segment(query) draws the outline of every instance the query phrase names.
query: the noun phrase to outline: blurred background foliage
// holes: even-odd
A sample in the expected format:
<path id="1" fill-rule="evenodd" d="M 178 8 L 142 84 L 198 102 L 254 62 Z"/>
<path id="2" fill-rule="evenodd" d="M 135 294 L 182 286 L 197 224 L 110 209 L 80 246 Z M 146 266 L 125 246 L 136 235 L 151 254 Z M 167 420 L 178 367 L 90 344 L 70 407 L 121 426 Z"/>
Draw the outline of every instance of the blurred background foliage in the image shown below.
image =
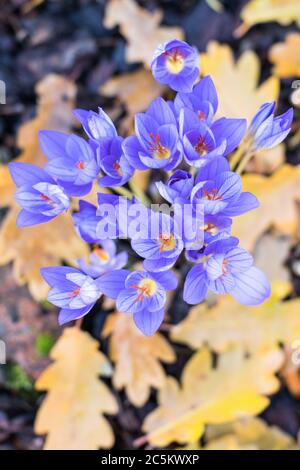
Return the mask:
<path id="1" fill-rule="evenodd" d="M 298 0 L 114 0 L 0 0 L 0 78 L 6 86 L 6 103 L 0 105 L 0 335 L 6 344 L 7 364 L 0 366 L 0 449 L 86 449 L 109 448 L 119 449 L 173 447 L 192 449 L 298 449 L 300 418 L 300 245 L 300 8 Z M 183 302 L 180 290 L 169 298 L 168 315 L 159 332 L 150 338 L 142 337 L 128 316 L 115 311 L 115 305 L 106 299 L 97 305 L 84 320 L 81 331 L 75 325 L 62 330 L 57 324 L 57 312 L 46 300 L 47 288 L 39 274 L 40 267 L 63 263 L 74 264 L 78 257 L 87 255 L 88 249 L 74 232 L 70 218 L 62 216 L 46 225 L 20 230 L 14 225 L 18 210 L 13 199 L 14 188 L 6 164 L 14 159 L 42 165 L 45 158 L 37 142 L 40 128 L 79 132 L 71 110 L 78 107 L 96 110 L 99 105 L 114 119 L 122 136 L 133 131 L 133 114 L 145 109 L 151 100 L 159 95 L 172 98 L 172 92 L 154 81 L 149 70 L 149 61 L 157 44 L 173 37 L 184 39 L 199 49 L 202 75 L 212 74 L 220 97 L 219 115 L 251 119 L 262 102 L 276 100 L 278 114 L 293 104 L 295 111 L 292 132 L 284 144 L 254 156 L 244 174 L 244 188 L 256 194 L 261 203 L 260 209 L 240 218 L 233 229 L 244 247 L 253 251 L 257 265 L 267 273 L 273 284 L 272 297 L 258 308 L 243 307 L 227 297 L 220 300 L 210 297 L 201 305 L 191 309 Z M 154 174 L 144 172 L 135 176 L 134 182 L 140 192 L 155 199 Z M 184 276 L 188 267 L 183 265 L 178 272 Z M 89 200 L 95 197 L 96 187 Z"/>

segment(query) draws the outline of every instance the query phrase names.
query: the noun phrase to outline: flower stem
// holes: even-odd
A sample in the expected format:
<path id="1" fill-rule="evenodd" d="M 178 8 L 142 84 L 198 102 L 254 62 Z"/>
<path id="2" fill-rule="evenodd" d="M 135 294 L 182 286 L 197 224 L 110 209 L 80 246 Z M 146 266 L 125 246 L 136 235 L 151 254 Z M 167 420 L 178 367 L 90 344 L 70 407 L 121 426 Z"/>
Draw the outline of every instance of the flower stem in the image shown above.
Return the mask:
<path id="1" fill-rule="evenodd" d="M 254 155 L 255 152 L 251 149 L 248 150 L 248 151 L 241 160 L 238 166 L 237 165 L 236 173 L 239 175 L 241 175 L 244 170 L 251 159 Z"/>
<path id="2" fill-rule="evenodd" d="M 133 193 L 127 189 L 123 187 L 119 186 L 117 186 L 112 188 L 114 192 L 131 200 L 133 196 Z"/>
<path id="3" fill-rule="evenodd" d="M 130 180 L 129 183 L 130 188 L 132 192 L 137 198 L 137 199 L 145 205 L 148 206 L 150 206 L 151 202 L 142 189 L 140 189 L 136 183 L 132 180 Z"/>

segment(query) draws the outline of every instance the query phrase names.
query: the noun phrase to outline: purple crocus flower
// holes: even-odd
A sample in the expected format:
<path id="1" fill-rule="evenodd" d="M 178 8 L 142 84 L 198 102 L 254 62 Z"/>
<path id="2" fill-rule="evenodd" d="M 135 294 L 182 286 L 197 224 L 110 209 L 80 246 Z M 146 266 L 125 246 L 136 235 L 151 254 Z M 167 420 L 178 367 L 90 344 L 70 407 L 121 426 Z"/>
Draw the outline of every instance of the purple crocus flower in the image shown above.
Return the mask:
<path id="1" fill-rule="evenodd" d="M 196 84 L 191 93 L 177 93 L 174 102 L 174 110 L 179 117 L 181 109 L 187 108 L 195 113 L 195 120 L 206 121 L 207 125 L 211 125 L 214 116 L 217 110 L 218 106 L 218 98 L 215 86 L 210 76 L 205 76 Z"/>
<path id="2" fill-rule="evenodd" d="M 118 310 L 127 313 L 133 314 L 134 320 L 137 326 L 145 335 L 150 336 L 159 328 L 164 316 L 164 306 L 166 298 L 166 290 L 174 290 L 177 286 L 177 279 L 174 273 L 170 271 L 167 272 L 157 273 L 142 271 L 136 271 L 132 272 L 123 269 L 112 271 L 104 274 L 95 281 L 101 292 L 105 295 L 116 300 Z"/>
<path id="3" fill-rule="evenodd" d="M 102 294 L 95 280 L 80 271 L 80 270 L 73 268 L 61 266 L 42 268 L 41 273 L 47 283 L 50 285 L 51 289 L 48 295 L 48 300 L 55 305 L 61 308 L 59 315 L 59 323 L 63 324 L 76 319 L 80 318 L 89 312 Z"/>
<path id="4" fill-rule="evenodd" d="M 104 187 L 122 186 L 130 179 L 134 172 L 134 168 L 129 163 L 123 153 L 122 146 L 123 138 L 119 137 L 113 137 L 111 138 L 103 138 L 99 144 L 96 151 L 98 163 L 105 176 L 102 176 L 99 180 L 99 184 Z"/>
<path id="5" fill-rule="evenodd" d="M 222 211 L 236 201 L 239 197 L 242 191 L 242 184 L 240 176 L 233 172 L 227 171 L 228 172 L 223 172 L 215 176 L 213 180 L 200 181 L 193 189 L 191 196 L 191 201 L 193 205 L 202 204 L 204 209 L 204 213 L 214 215 Z"/>
<path id="6" fill-rule="evenodd" d="M 194 183 L 194 179 L 192 175 L 186 171 L 182 170 L 176 170 L 170 177 L 165 184 L 162 182 L 156 182 L 156 186 L 161 196 L 167 201 L 171 203 L 175 202 L 179 199 L 187 200 L 188 199 L 193 188 Z"/>
<path id="7" fill-rule="evenodd" d="M 159 45 L 154 54 L 151 67 L 154 78 L 161 83 L 168 85 L 174 90 L 186 93 L 191 92 L 194 84 L 199 76 L 199 55 L 196 49 L 182 41 L 176 40 L 170 40 Z"/>
<path id="8" fill-rule="evenodd" d="M 22 208 L 17 219 L 17 225 L 20 227 L 30 226 L 47 222 L 69 208 L 70 201 L 68 197 L 60 186 L 59 187 L 50 175 L 40 168 L 30 164 L 19 162 L 14 162 L 9 164 L 10 173 L 18 189 L 15 194 L 15 199 Z"/>
<path id="9" fill-rule="evenodd" d="M 192 267 L 185 280 L 183 297 L 186 302 L 192 304 L 197 304 L 204 300 L 208 289 L 218 294 L 230 293 L 233 297 L 241 303 L 247 305 L 256 305 L 261 303 L 270 296 L 271 288 L 269 282 L 263 272 L 253 266 L 253 260 L 250 254 L 245 250 L 238 248 L 238 239 L 231 237 L 212 242 L 202 251 L 202 258 L 198 259 L 198 264 Z"/>
<path id="10" fill-rule="evenodd" d="M 131 166 L 136 169 L 144 170 L 148 168 L 162 168 L 167 171 L 175 168 L 180 162 L 182 158 L 181 152 L 178 146 L 178 134 L 176 118 L 169 104 L 159 97 L 152 102 L 146 113 L 138 113 L 135 118 L 135 126 L 136 136 L 131 136 L 125 139 L 123 143 L 123 150 Z"/>
<path id="11" fill-rule="evenodd" d="M 149 211 L 149 217 L 139 225 L 140 230 L 132 240 L 131 245 L 134 251 L 143 258 L 145 258 L 143 265 L 146 270 L 156 272 L 168 270 L 174 265 L 178 258 L 184 247 L 183 240 L 175 220 L 166 214 Z"/>
<path id="12" fill-rule="evenodd" d="M 98 113 L 81 109 L 74 110 L 74 115 L 79 121 L 82 125 L 86 133 L 90 139 L 98 141 L 105 137 L 116 137 L 117 133 L 116 129 L 112 121 L 106 113 L 99 106 Z"/>
<path id="13" fill-rule="evenodd" d="M 263 104 L 252 120 L 249 129 L 249 133 L 252 138 L 252 147 L 254 150 L 263 149 L 269 149 L 274 147 L 283 141 L 290 131 L 293 118 L 293 109 L 291 108 L 283 114 L 276 117 L 274 117 L 275 102 Z"/>
<path id="14" fill-rule="evenodd" d="M 42 148 L 49 160 L 46 166 L 46 170 L 53 178 L 57 179 L 58 183 L 63 187 L 68 195 L 73 196 L 79 196 L 87 194 L 91 191 L 93 181 L 97 176 L 99 171 L 99 167 L 92 147 L 83 139 L 75 135 L 68 135 L 61 132 L 51 131 L 40 131 L 40 140 Z"/>
<path id="15" fill-rule="evenodd" d="M 199 168 L 205 166 L 213 158 L 221 156 L 226 156 L 234 150 L 240 143 L 246 131 L 246 120 L 242 119 L 231 119 L 221 118 L 216 121 L 209 127 L 206 122 L 198 119 L 194 111 L 188 108 L 183 108 L 180 113 L 179 120 L 179 128 L 183 146 L 186 161 L 192 166 Z"/>
<path id="16" fill-rule="evenodd" d="M 260 206 L 259 202 L 255 196 L 249 192 L 242 192 L 242 184 L 241 179 L 236 173 L 230 172 L 230 168 L 226 159 L 220 157 L 212 160 L 198 172 L 195 180 L 196 184 L 193 189 L 191 196 L 191 200 L 195 204 L 199 203 L 203 204 L 205 214 L 209 214 L 213 215 L 218 214 L 223 216 L 230 217 L 241 215 Z"/>
<path id="17" fill-rule="evenodd" d="M 127 264 L 128 258 L 128 254 L 124 251 L 116 255 L 116 243 L 112 240 L 102 240 L 101 243 L 101 247 L 95 247 L 90 255 L 90 264 L 86 264 L 83 259 L 78 259 L 78 265 L 83 272 L 87 275 L 93 278 L 97 278 L 103 274 L 107 272 L 123 268 Z"/>

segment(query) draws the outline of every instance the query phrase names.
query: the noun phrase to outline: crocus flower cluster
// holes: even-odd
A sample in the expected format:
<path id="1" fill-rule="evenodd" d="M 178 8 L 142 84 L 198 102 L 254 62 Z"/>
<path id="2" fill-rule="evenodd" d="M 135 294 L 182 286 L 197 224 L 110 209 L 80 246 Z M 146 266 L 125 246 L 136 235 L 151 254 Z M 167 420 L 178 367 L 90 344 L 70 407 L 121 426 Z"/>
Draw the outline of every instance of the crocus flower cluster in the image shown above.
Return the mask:
<path id="1" fill-rule="evenodd" d="M 98 193 L 98 205 L 80 199 L 78 212 L 72 214 L 75 228 L 79 236 L 92 247 L 89 261 L 80 259 L 76 268 L 62 266 L 43 268 L 42 275 L 51 288 L 48 299 L 60 308 L 59 322 L 63 323 L 77 319 L 88 313 L 103 294 L 114 299 L 118 310 L 132 315 L 137 327 L 146 335 L 152 335 L 163 321 L 167 292 L 177 288 L 178 277 L 172 269 L 183 264 L 189 265 L 183 284 L 183 299 L 190 304 L 197 304 L 204 300 L 208 290 L 218 294 L 230 294 L 242 304 L 255 305 L 264 301 L 270 294 L 270 285 L 265 275 L 253 265 L 253 258 L 247 251 L 239 247 L 239 241 L 232 233 L 232 219 L 256 208 L 260 205 L 254 194 L 243 192 L 241 176 L 230 168 L 228 158 L 241 142 L 248 142 L 248 156 L 261 149 L 271 148 L 281 142 L 290 130 L 293 114 L 292 110 L 274 118 L 275 103 L 264 103 L 248 127 L 245 119 L 235 119 L 218 116 L 218 97 L 212 78 L 207 76 L 199 80 L 199 55 L 195 48 L 181 41 L 173 40 L 160 45 L 155 52 L 151 66 L 154 78 L 177 92 L 173 101 L 166 101 L 160 97 L 153 100 L 146 111 L 135 116 L 135 135 L 124 138 L 119 136 L 113 122 L 101 108 L 96 112 L 77 109 L 74 113 L 84 129 L 87 138 L 46 130 L 40 131 L 40 144 L 48 160 L 44 169 L 23 163 L 11 163 L 10 168 L 12 177 L 17 187 L 16 199 L 22 209 L 16 223 L 22 227 L 46 222 L 70 209 L 70 198 L 89 194 L 95 181 L 108 190 Z M 169 211 L 158 211 L 142 203 L 137 195 L 131 194 L 126 203 L 118 194 L 130 194 L 127 185 L 136 170 L 150 170 L 157 173 L 155 177 L 157 193 Z M 117 244 L 112 238 L 129 238 L 136 260 L 142 261 L 138 268 L 124 269 L 128 262 L 127 251 L 117 252 Z"/>

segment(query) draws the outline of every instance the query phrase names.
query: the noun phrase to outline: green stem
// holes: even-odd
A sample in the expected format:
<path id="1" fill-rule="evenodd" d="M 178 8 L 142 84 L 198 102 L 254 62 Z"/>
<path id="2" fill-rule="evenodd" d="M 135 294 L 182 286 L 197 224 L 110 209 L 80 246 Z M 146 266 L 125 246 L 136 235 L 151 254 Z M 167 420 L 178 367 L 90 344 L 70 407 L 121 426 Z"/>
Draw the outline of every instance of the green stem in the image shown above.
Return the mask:
<path id="1" fill-rule="evenodd" d="M 248 151 L 240 162 L 236 170 L 236 173 L 239 175 L 241 175 L 244 170 L 251 159 L 254 155 L 255 152 L 253 150 L 249 149 Z"/>
<path id="2" fill-rule="evenodd" d="M 139 188 L 133 180 L 130 180 L 129 183 L 130 188 L 132 192 L 137 198 L 141 202 L 145 205 L 148 206 L 150 206 L 151 202 L 144 192 L 144 191 Z"/>
<path id="3" fill-rule="evenodd" d="M 133 193 L 127 189 L 123 187 L 119 186 L 117 186 L 112 188 L 114 191 L 115 192 L 122 196 L 126 197 L 131 200 L 133 196 Z"/>

